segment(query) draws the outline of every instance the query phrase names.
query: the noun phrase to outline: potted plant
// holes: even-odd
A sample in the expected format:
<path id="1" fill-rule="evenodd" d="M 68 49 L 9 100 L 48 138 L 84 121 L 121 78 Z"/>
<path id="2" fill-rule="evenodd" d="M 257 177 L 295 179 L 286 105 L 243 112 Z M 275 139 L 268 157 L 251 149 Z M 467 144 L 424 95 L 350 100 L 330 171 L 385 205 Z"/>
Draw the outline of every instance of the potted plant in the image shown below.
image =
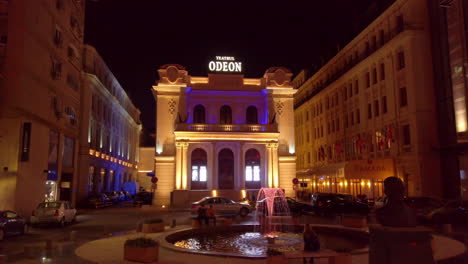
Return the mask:
<path id="1" fill-rule="evenodd" d="M 338 248 L 334 250 L 338 253 L 342 253 L 334 257 L 332 262 L 329 263 L 338 264 L 352 264 L 352 255 L 350 254 L 351 250 L 352 249 L 346 248 Z"/>
<path id="2" fill-rule="evenodd" d="M 129 239 L 125 241 L 124 248 L 124 260 L 146 263 L 158 262 L 159 250 L 159 242 L 150 238 L 140 237 L 141 238 Z"/>
<path id="3" fill-rule="evenodd" d="M 287 264 L 287 259 L 284 255 L 284 253 L 276 249 L 272 248 L 268 248 L 266 254 L 267 252 L 267 259 L 266 263 L 269 264 Z"/>
<path id="4" fill-rule="evenodd" d="M 146 233 L 152 233 L 163 232 L 165 227 L 163 220 L 159 218 L 153 218 L 151 219 L 147 219 L 143 221 L 142 226 L 141 232 Z"/>

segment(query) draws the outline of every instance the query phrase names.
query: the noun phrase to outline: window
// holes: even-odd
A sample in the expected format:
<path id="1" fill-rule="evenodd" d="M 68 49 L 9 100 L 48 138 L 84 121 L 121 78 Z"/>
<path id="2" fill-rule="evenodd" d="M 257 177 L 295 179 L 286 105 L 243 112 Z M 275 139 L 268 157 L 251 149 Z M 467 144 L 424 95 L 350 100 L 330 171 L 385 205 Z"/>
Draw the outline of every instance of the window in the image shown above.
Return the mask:
<path id="1" fill-rule="evenodd" d="M 74 126 L 77 124 L 77 120 L 75 112 L 72 107 L 68 106 L 66 106 L 64 111 L 69 120 L 70 124 Z"/>
<path id="2" fill-rule="evenodd" d="M 343 89 L 343 96 L 345 102 L 347 99 L 347 90 L 345 86 Z"/>
<path id="3" fill-rule="evenodd" d="M 358 109 L 356 109 L 356 123 L 359 124 L 360 124 L 360 110 Z"/>
<path id="4" fill-rule="evenodd" d="M 376 117 L 379 116 L 380 109 L 379 108 L 379 102 L 380 101 L 376 100 L 374 102 L 374 114 Z"/>
<path id="5" fill-rule="evenodd" d="M 340 125 L 339 119 L 337 117 L 336 124 L 336 131 L 339 131 Z"/>
<path id="6" fill-rule="evenodd" d="M 198 149 L 193 150 L 191 156 L 191 166 L 192 170 L 191 179 L 191 189 L 194 190 L 206 189 L 207 187 L 207 155 L 206 151 L 200 148 L 196 148 Z"/>
<path id="7" fill-rule="evenodd" d="M 79 89 L 79 85 L 75 78 L 70 74 L 67 74 L 67 82 L 68 86 L 74 90 L 74 91 L 78 91 Z"/>
<path id="8" fill-rule="evenodd" d="M 379 41 L 381 46 L 383 46 L 385 42 L 385 34 L 384 30 L 380 30 L 379 33 Z"/>
<path id="9" fill-rule="evenodd" d="M 404 68 L 405 68 L 405 58 L 404 53 L 403 51 L 399 51 L 397 57 L 398 55 L 397 60 L 398 70 L 400 70 Z"/>
<path id="10" fill-rule="evenodd" d="M 67 53 L 68 57 L 72 58 L 76 58 L 77 57 L 77 53 L 75 48 L 70 46 L 69 46 L 67 50 Z"/>
<path id="11" fill-rule="evenodd" d="M 399 32 L 403 31 L 404 27 L 404 20 L 402 15 L 400 15 L 396 17 L 396 28 L 397 32 Z"/>
<path id="12" fill-rule="evenodd" d="M 403 145 L 409 145 L 411 144 L 410 127 L 409 125 L 404 125 L 402 126 L 403 140 Z"/>
<path id="13" fill-rule="evenodd" d="M 356 79 L 355 81 L 354 92 L 356 95 L 359 93 L 359 81 Z"/>
<path id="14" fill-rule="evenodd" d="M 382 99 L 382 112 L 383 114 L 387 113 L 387 100 L 386 96 L 383 96 Z"/>
<path id="15" fill-rule="evenodd" d="M 197 123 L 201 124 L 205 123 L 205 109 L 203 105 L 197 105 L 194 107 L 193 122 L 193 123 Z"/>
<path id="16" fill-rule="evenodd" d="M 351 125 L 354 125 L 354 112 L 351 112 L 350 115 Z"/>
<path id="17" fill-rule="evenodd" d="M 221 150 L 218 154 L 218 188 L 222 190 L 225 189 L 233 189 L 234 187 L 234 153 L 229 149 L 226 148 Z"/>
<path id="18" fill-rule="evenodd" d="M 250 149 L 246 152 L 245 157 L 245 179 L 246 189 L 259 189 L 261 186 L 260 181 L 261 183 L 260 164 L 260 156 L 259 152 L 255 149 Z"/>
<path id="19" fill-rule="evenodd" d="M 345 128 L 348 128 L 348 115 L 345 115 L 345 119 L 344 123 L 346 124 L 344 124 Z"/>
<path id="20" fill-rule="evenodd" d="M 386 64 L 382 63 L 380 65 L 380 81 L 386 80 L 385 79 L 385 65 Z"/>
<path id="21" fill-rule="evenodd" d="M 407 98 L 407 94 L 406 87 L 402 87 L 401 89 L 400 87 L 400 107 L 403 107 L 407 106 L 408 103 Z"/>
<path id="22" fill-rule="evenodd" d="M 230 107 L 227 105 L 223 105 L 221 108 L 219 115 L 219 123 L 222 124 L 232 124 L 232 116 L 231 107 Z"/>
<path id="23" fill-rule="evenodd" d="M 53 60 L 52 62 L 51 69 L 51 75 L 54 80 L 59 80 L 61 79 L 62 71 L 62 64 L 59 62 Z"/>
<path id="24" fill-rule="evenodd" d="M 59 28 L 56 28 L 55 31 L 53 40 L 55 45 L 58 47 L 61 47 L 63 41 L 62 32 Z"/>
<path id="25" fill-rule="evenodd" d="M 306 111 L 306 121 L 310 120 L 309 119 L 309 113 L 310 112 Z"/>
<path id="26" fill-rule="evenodd" d="M 352 85 L 352 83 L 350 83 L 349 86 L 349 97 L 351 98 L 353 94 Z"/>
<path id="27" fill-rule="evenodd" d="M 378 79 L 377 78 L 377 70 L 378 69 L 374 68 L 372 70 L 372 80 L 373 84 L 376 84 Z"/>
<path id="28" fill-rule="evenodd" d="M 369 102 L 368 107 L 368 119 L 371 119 L 372 117 L 372 106 Z"/>
<path id="29" fill-rule="evenodd" d="M 247 108 L 246 115 L 246 123 L 249 124 L 258 124 L 258 112 L 256 107 L 254 106 L 250 106 Z M 308 120 L 308 115 L 307 118 Z"/>
<path id="30" fill-rule="evenodd" d="M 370 86 L 370 74 L 368 71 L 366 74 L 366 87 L 369 88 Z"/>

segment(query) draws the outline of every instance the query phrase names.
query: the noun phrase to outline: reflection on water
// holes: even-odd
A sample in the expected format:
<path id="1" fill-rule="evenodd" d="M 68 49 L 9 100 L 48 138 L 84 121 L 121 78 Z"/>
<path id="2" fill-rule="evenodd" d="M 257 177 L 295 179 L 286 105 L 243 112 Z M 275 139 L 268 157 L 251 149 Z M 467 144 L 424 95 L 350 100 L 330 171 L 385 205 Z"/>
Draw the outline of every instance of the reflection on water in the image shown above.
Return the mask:
<path id="1" fill-rule="evenodd" d="M 267 239 L 257 232 L 228 232 L 224 233 L 212 233 L 195 235 L 174 243 L 175 246 L 182 248 L 200 251 L 241 254 L 242 255 L 256 257 L 266 255 L 266 248 L 273 246 L 268 244 Z M 337 236 L 326 234 L 318 234 L 322 248 L 336 250 L 361 248 L 367 246 L 361 241 L 356 241 Z M 301 251 L 303 247 L 302 234 L 298 233 L 279 233 L 274 245 L 275 249 L 285 252 Z"/>

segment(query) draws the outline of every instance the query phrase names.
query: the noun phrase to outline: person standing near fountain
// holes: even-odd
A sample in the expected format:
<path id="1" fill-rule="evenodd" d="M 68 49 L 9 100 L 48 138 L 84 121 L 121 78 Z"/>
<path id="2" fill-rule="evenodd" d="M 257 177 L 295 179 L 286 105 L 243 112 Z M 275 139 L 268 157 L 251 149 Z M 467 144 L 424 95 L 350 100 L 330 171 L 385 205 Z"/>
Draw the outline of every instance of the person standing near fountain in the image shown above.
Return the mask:
<path id="1" fill-rule="evenodd" d="M 207 211 L 208 224 L 210 219 L 213 219 L 214 224 L 216 227 L 216 218 L 215 213 L 216 215 L 215 208 L 214 210 L 213 205 L 210 205 Z"/>
<path id="2" fill-rule="evenodd" d="M 204 205 L 203 202 L 198 209 L 197 211 L 198 217 L 197 216 L 200 226 L 202 226 L 203 219 L 208 227 L 209 223 L 209 220 L 207 216 L 207 210 Z"/>
<path id="3" fill-rule="evenodd" d="M 311 228 L 309 224 L 305 224 L 304 229 L 303 235 L 304 245 L 304 251 L 306 252 L 310 252 L 319 251 L 320 249 L 320 243 L 319 239 L 317 235 Z M 309 263 L 314 263 L 314 261 L 312 257 L 311 257 L 309 261 Z M 307 263 L 306 258 L 304 258 L 304 263 Z"/>
<path id="4" fill-rule="evenodd" d="M 405 190 L 403 182 L 399 178 L 395 177 L 389 177 L 384 180 L 384 192 L 387 197 L 387 200 L 383 207 L 376 210 L 376 216 L 377 220 L 382 226 L 397 227 L 415 227 L 417 224 L 416 217 L 414 211 L 410 208 L 404 203 L 404 194 Z"/>

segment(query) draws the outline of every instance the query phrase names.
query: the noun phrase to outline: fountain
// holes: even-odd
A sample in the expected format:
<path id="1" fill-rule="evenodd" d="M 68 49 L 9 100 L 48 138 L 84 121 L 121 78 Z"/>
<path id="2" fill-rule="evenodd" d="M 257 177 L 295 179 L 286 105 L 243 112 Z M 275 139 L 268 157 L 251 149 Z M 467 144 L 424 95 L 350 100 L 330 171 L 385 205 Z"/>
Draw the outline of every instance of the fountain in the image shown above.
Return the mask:
<path id="1" fill-rule="evenodd" d="M 289 207 L 283 190 L 279 188 L 261 188 L 258 193 L 255 216 L 256 220 L 259 224 L 255 230 L 262 234 L 267 240 L 269 244 L 274 244 L 276 239 L 280 233 L 288 231 L 288 227 L 291 223 L 291 216 Z"/>

